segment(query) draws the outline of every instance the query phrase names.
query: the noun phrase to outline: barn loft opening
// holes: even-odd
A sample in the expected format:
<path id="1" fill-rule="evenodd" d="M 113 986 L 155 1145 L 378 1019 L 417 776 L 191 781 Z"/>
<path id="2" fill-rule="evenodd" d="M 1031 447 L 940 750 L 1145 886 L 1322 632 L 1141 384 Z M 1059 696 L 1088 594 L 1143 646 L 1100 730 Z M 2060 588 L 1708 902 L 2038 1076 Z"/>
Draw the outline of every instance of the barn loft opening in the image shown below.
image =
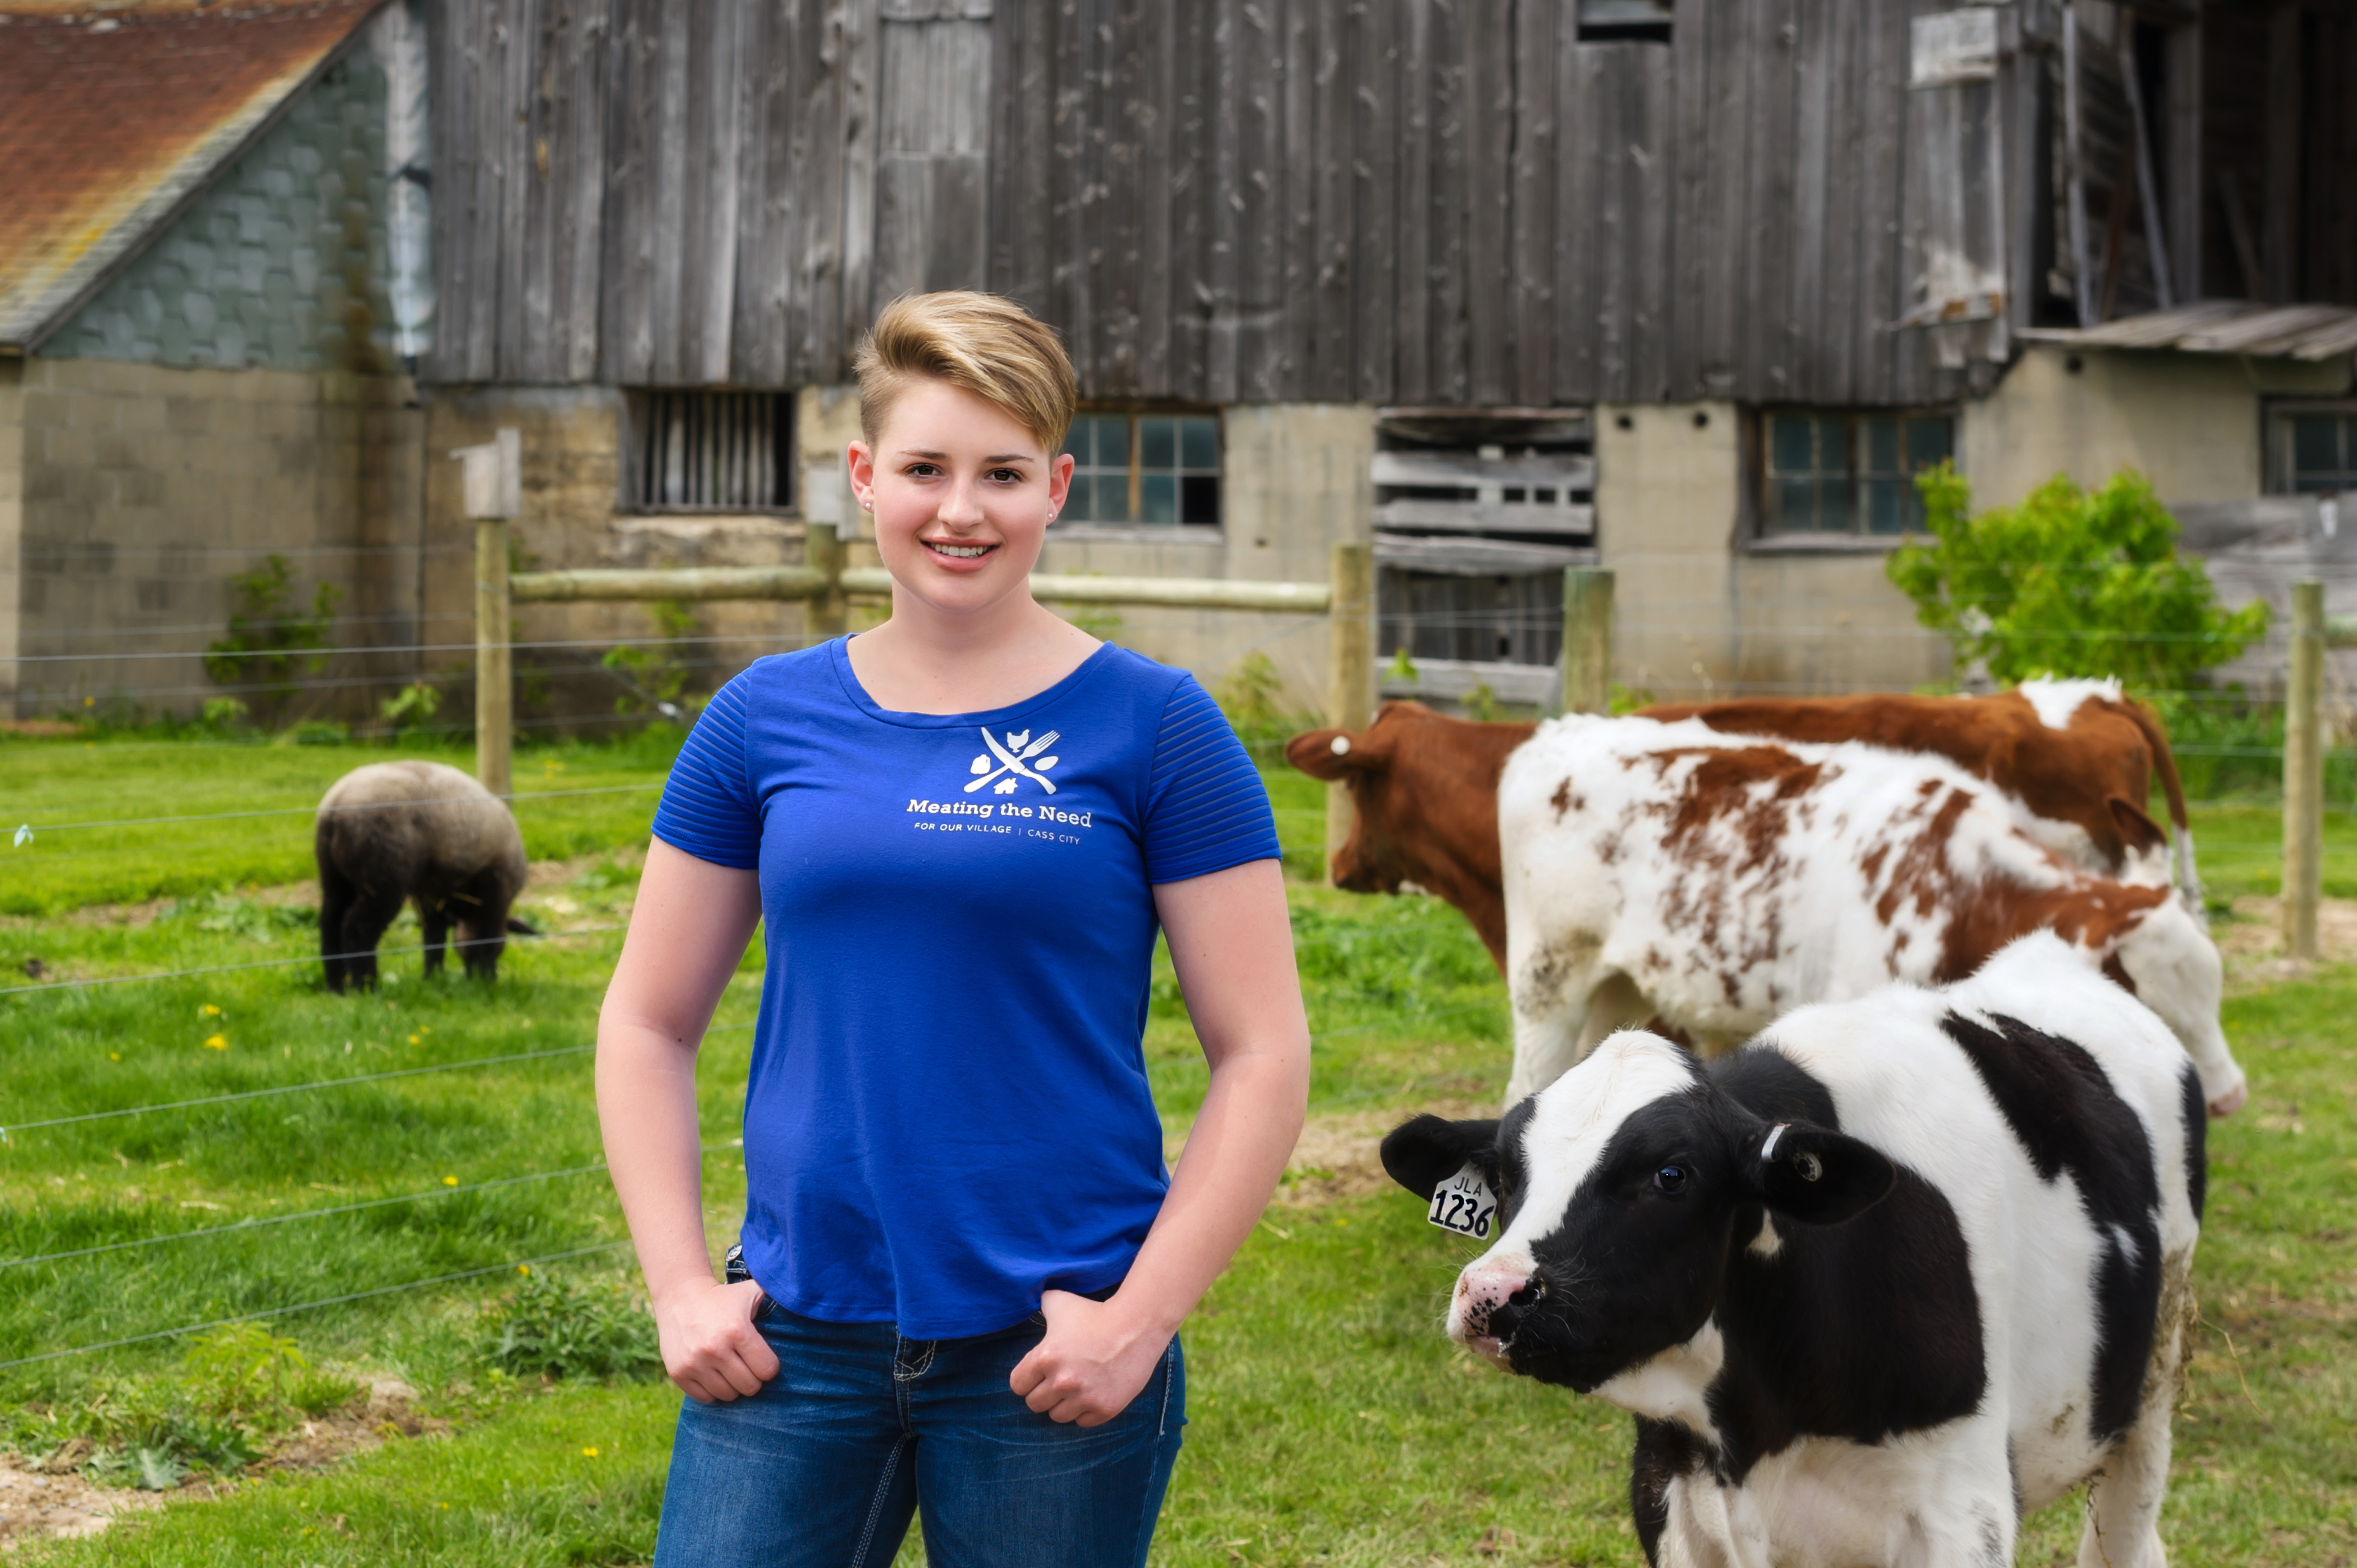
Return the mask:
<path id="1" fill-rule="evenodd" d="M 1667 44 L 1672 41 L 1674 6 L 1671 0 L 1580 0 L 1577 18 L 1577 42 L 1637 41 Z"/>

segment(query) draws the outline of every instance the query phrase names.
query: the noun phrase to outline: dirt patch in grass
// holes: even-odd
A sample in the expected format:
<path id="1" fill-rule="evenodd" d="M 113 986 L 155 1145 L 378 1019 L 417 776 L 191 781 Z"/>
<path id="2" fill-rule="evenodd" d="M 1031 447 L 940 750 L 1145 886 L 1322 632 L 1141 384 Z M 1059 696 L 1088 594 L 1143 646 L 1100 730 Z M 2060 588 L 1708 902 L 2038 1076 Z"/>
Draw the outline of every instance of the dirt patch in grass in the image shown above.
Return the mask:
<path id="1" fill-rule="evenodd" d="M 418 1414 L 414 1408 L 416 1391 L 398 1380 L 381 1378 L 371 1380 L 366 1400 L 346 1409 L 306 1423 L 256 1464 L 256 1470 L 320 1470 L 393 1437 L 414 1437 L 448 1430 L 448 1423 Z"/>
<path id="2" fill-rule="evenodd" d="M 2282 901 L 2276 897 L 2245 896 L 2232 900 L 2232 918 L 2213 920 L 2212 935 L 2227 964 L 2230 980 L 2253 983 L 2307 977 L 2312 965 L 2286 956 L 2281 927 Z M 2357 963 L 2357 899 L 2324 898 L 2319 902 L 2319 944 L 2321 962 Z"/>
<path id="3" fill-rule="evenodd" d="M 85 1537 L 103 1532 L 118 1515 L 161 1507 L 162 1494 L 100 1486 L 70 1469 L 53 1475 L 15 1454 L 0 1454 L 0 1552 L 14 1552 L 26 1541 Z"/>
<path id="4" fill-rule="evenodd" d="M 164 1491 L 98 1484 L 84 1470 L 91 1454 L 89 1441 L 76 1438 L 55 1454 L 37 1458 L 0 1451 L 0 1552 L 15 1552 L 27 1541 L 73 1539 L 102 1533 L 119 1516 L 160 1508 L 167 1498 L 219 1498 L 223 1482 L 194 1476 Z M 246 1474 L 320 1471 L 395 1437 L 414 1437 L 447 1431 L 448 1423 L 415 1412 L 416 1391 L 397 1379 L 371 1379 L 365 1396 L 341 1411 L 305 1423 L 249 1467 Z"/>
<path id="5" fill-rule="evenodd" d="M 1497 1113 L 1493 1103 L 1454 1099 L 1418 1102 L 1412 1108 L 1397 1108 L 1314 1115 L 1306 1122 L 1272 1203 L 1287 1207 L 1312 1207 L 1390 1190 L 1394 1187 L 1380 1163 L 1379 1148 L 1382 1138 L 1413 1114 L 1426 1112 L 1451 1119 L 1477 1118 Z"/>

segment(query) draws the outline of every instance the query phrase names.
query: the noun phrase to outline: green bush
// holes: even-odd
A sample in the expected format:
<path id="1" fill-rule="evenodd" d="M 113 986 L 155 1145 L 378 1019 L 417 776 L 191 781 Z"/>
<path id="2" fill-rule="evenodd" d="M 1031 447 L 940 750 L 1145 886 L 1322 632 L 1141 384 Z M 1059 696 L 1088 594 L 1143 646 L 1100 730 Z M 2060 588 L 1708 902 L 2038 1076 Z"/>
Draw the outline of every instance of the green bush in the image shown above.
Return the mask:
<path id="1" fill-rule="evenodd" d="M 1915 603 L 1919 622 L 1950 638 L 1959 672 L 1976 662 L 2007 686 L 2037 676 L 2116 677 L 2173 723 L 2211 686 L 2206 671 L 2236 657 L 2267 630 L 2268 609 L 2262 602 L 2224 610 L 2200 561 L 2177 554 L 2178 526 L 2145 478 L 2125 469 L 2092 494 L 2059 475 L 2018 504 L 1968 516 L 1969 489 L 1950 463 L 1918 476 L 1932 543 L 1902 545 L 1888 561 L 1889 579 Z"/>
<path id="2" fill-rule="evenodd" d="M 1280 761 L 1286 741 L 1301 731 L 1319 727 L 1325 721 L 1318 714 L 1286 710 L 1283 705 L 1283 680 L 1273 662 L 1264 652 L 1249 652 L 1219 684 L 1212 695 L 1253 758 L 1264 764 Z"/>
<path id="3" fill-rule="evenodd" d="M 544 1273 L 526 1270 L 521 1285 L 486 1316 L 485 1359 L 507 1372 L 558 1379 L 643 1376 L 661 1370 L 661 1359 L 654 1320 L 636 1291 L 622 1280 L 560 1281 Z"/>
<path id="4" fill-rule="evenodd" d="M 615 700 L 615 713 L 621 714 L 653 714 L 680 725 L 691 725 L 702 703 L 685 692 L 692 668 L 678 653 L 677 644 L 696 635 L 695 607 L 685 601 L 666 600 L 651 603 L 648 608 L 664 647 L 660 652 L 624 643 L 606 651 L 599 664 L 625 691 Z"/>
<path id="5" fill-rule="evenodd" d="M 274 716 L 296 690 L 298 675 L 319 673 L 328 664 L 324 652 L 341 592 L 333 583 L 317 584 L 307 613 L 294 601 L 291 569 L 285 557 L 273 553 L 257 571 L 230 579 L 239 604 L 228 620 L 228 636 L 210 645 L 202 662 L 209 678 L 218 684 L 254 687 L 265 708 Z"/>
<path id="6" fill-rule="evenodd" d="M 293 1338 L 274 1335 L 264 1325 L 241 1322 L 193 1340 L 176 1375 L 97 1378 L 71 1400 L 17 1408 L 5 1436 L 6 1444 L 55 1468 L 81 1467 L 99 1482 L 167 1490 L 195 1469 L 231 1474 L 253 1463 L 304 1417 L 323 1415 L 350 1405 L 361 1392 L 359 1382 L 313 1367 Z"/>

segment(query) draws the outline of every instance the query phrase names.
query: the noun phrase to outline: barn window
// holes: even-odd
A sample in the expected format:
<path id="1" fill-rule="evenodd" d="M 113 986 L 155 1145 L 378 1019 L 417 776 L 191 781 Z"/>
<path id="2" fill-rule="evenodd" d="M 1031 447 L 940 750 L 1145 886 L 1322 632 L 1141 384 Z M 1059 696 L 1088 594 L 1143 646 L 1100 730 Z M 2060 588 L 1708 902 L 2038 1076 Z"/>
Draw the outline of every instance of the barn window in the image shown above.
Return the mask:
<path id="1" fill-rule="evenodd" d="M 1770 535 L 1824 533 L 1890 536 L 1923 531 L 1922 503 L 1914 476 L 1953 456 L 1954 419 L 1947 413 L 1772 412 L 1764 416 L 1765 494 L 1762 506 L 1763 532 Z"/>
<path id="2" fill-rule="evenodd" d="M 1580 42 L 1640 41 L 1667 43 L 1671 41 L 1674 9 L 1673 0 L 1579 0 L 1577 16 L 1577 40 Z"/>
<path id="3" fill-rule="evenodd" d="M 782 510 L 791 506 L 792 395 L 781 392 L 651 390 L 629 393 L 624 481 L 627 508 L 654 511 L 762 511 Z"/>
<path id="4" fill-rule="evenodd" d="M 1072 521 L 1125 524 L 1218 526 L 1221 521 L 1221 430 L 1216 414 L 1103 411 L 1078 414 L 1063 449 L 1075 457 L 1075 470 L 1063 517 Z"/>
<path id="5" fill-rule="evenodd" d="M 2357 405 L 2320 405 L 2282 409 L 2273 414 L 2273 489 L 2279 493 L 2341 494 L 2357 493 Z"/>

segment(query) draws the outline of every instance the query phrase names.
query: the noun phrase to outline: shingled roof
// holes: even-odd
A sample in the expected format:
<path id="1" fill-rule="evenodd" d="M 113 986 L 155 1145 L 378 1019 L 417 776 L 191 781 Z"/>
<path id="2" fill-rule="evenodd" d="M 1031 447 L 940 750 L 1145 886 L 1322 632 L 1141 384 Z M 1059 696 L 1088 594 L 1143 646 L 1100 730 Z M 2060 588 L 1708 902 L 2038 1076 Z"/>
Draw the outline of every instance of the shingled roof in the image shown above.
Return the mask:
<path id="1" fill-rule="evenodd" d="M 383 0 L 141 0 L 136 4 L 65 5 L 36 0 L 0 0 L 0 347 L 35 348 L 264 131 Z"/>

